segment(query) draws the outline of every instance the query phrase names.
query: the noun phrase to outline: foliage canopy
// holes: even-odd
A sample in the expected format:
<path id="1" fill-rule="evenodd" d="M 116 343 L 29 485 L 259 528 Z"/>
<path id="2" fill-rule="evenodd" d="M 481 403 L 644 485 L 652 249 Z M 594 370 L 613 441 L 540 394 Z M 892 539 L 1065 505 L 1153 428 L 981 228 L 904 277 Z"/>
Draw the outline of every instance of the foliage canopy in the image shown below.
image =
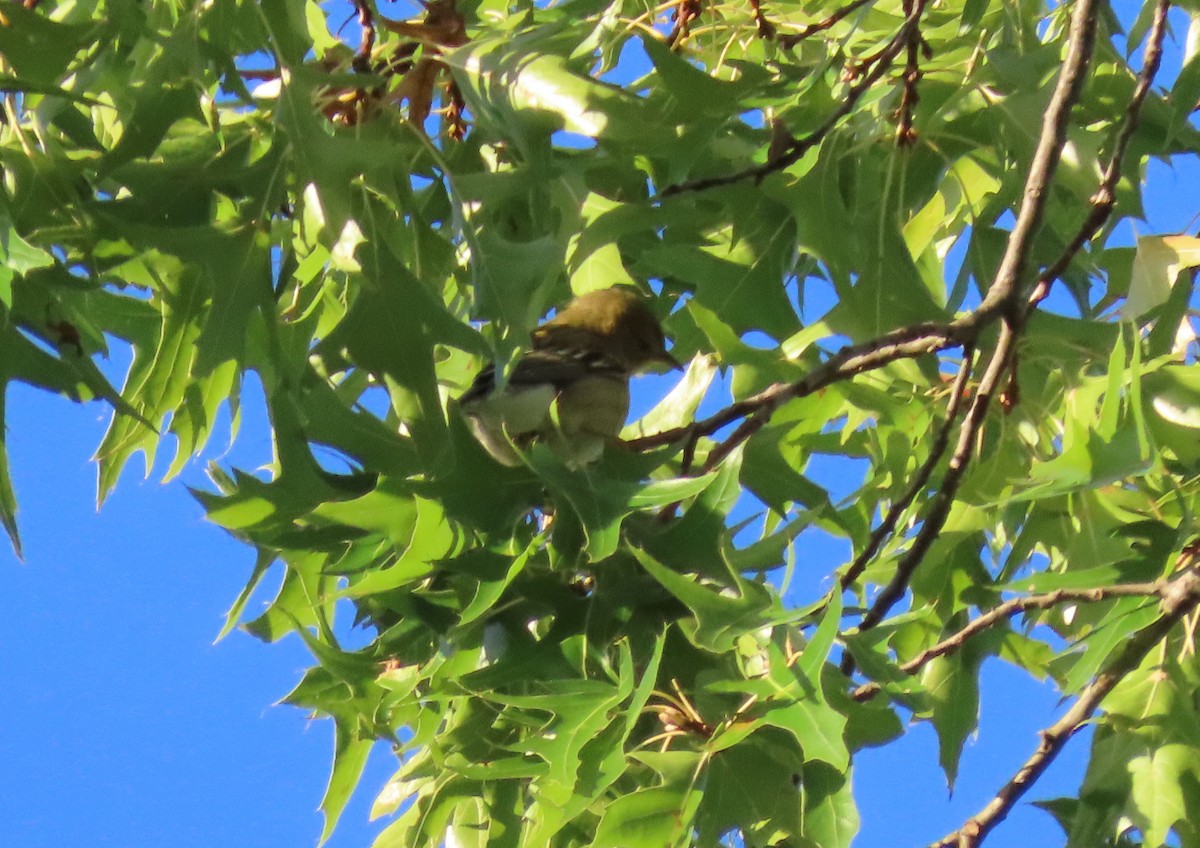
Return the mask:
<path id="1" fill-rule="evenodd" d="M 1200 503 L 1200 367 L 1189 322 L 1200 240 L 1156 234 L 1122 247 L 1113 230 L 1142 214 L 1141 178 L 1149 159 L 1199 152 L 1200 63 L 1190 51 L 1169 85 L 1154 82 L 1169 4 L 1148 2 L 1127 32 L 1101 0 L 854 0 L 689 0 L 657 7 L 638 0 L 434 1 L 407 21 L 390 4 L 223 0 L 6 3 L 0 21 L 4 120 L 0 132 L 0 377 L 114 408 L 98 457 L 101 501 L 133 456 L 175 441 L 170 477 L 204 447 L 224 406 L 234 410 L 247 377 L 260 382 L 271 419 L 275 459 L 263 473 L 212 467 L 213 491 L 197 492 L 212 521 L 256 547 L 256 568 L 226 620 L 269 642 L 298 633 L 317 661 L 287 700 L 334 719 L 338 748 L 323 808 L 332 829 L 376 739 L 394 742 L 402 762 L 375 807 L 395 817 L 377 846 L 849 846 L 859 822 L 850 783 L 855 752 L 897 739 L 909 717 L 933 722 L 948 782 L 977 721 L 979 665 L 996 656 L 1058 687 L 1073 705 L 1034 743 L 1027 766 L 945 844 L 977 845 L 1087 719 L 1098 723 L 1080 797 L 1045 803 L 1076 845 L 1200 845 L 1200 674 L 1189 626 L 1200 598 L 1195 519 Z M 452 403 L 485 361 L 510 362 L 546 311 L 575 293 L 617 283 L 650 289 L 688 374 L 598 465 L 576 473 L 536 445 L 520 469 L 500 468 L 470 438 Z M 268 609 L 244 622 L 245 601 L 277 562 L 285 577 Z M 119 390 L 96 364 L 114 344 L 132 347 L 133 361 Z M 0 519 L 17 545 L 16 501 L 0 450 Z M 834 492 L 810 468 L 819 457 L 842 458 L 848 484 Z M 333 625 L 352 616 L 373 634 L 365 648 L 343 648 Z M 836 537 L 851 555 L 828 562 L 811 554 L 815 535 Z"/>

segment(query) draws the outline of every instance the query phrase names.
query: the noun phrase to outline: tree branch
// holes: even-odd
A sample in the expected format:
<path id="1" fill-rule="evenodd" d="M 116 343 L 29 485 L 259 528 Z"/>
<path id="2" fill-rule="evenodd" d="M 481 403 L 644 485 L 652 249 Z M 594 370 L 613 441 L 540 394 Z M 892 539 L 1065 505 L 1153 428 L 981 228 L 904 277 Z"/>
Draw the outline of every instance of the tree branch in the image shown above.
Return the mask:
<path id="1" fill-rule="evenodd" d="M 1066 130 L 1071 108 L 1078 99 L 1093 49 L 1097 12 L 1095 0 L 1077 0 L 1072 16 L 1063 68 L 1046 110 L 1018 215 L 995 278 L 976 313 L 982 318 L 1000 310 L 1012 311 L 1020 282 L 1024 275 L 1033 240 L 1040 227 L 1046 200 L 1066 139 Z"/>
<path id="2" fill-rule="evenodd" d="M 1131 637 L 1119 655 L 1085 687 L 1076 701 L 1059 720 L 1041 732 L 1038 747 L 988 804 L 959 828 L 933 844 L 930 848 L 976 848 L 994 827 L 1001 822 L 1016 803 L 1031 787 L 1054 760 L 1076 730 L 1093 715 L 1102 701 L 1122 678 L 1137 668 L 1151 650 L 1168 635 L 1172 627 L 1200 603 L 1200 575 L 1192 564 L 1161 588 L 1160 616 L 1151 624 Z M 1188 559 L 1194 561 L 1194 553 Z"/>
<path id="3" fill-rule="evenodd" d="M 355 65 L 357 71 L 365 73 L 370 72 L 370 61 L 376 38 L 376 33 L 371 9 L 367 0 L 352 0 L 361 30 L 361 40 L 356 54 Z"/>
<path id="4" fill-rule="evenodd" d="M 1046 593 L 1011 599 L 983 613 L 959 630 L 899 666 L 900 670 L 907 674 L 914 674 L 934 659 L 955 652 L 969 639 L 1001 621 L 1033 609 L 1047 609 L 1064 603 L 1099 602 L 1119 597 L 1154 596 L 1163 597 L 1168 583 L 1165 578 L 1154 581 L 1081 589 L 1061 589 Z M 850 695 L 855 701 L 864 702 L 876 697 L 882 690 L 881 684 L 873 681 L 856 688 Z"/>
<path id="5" fill-rule="evenodd" d="M 1028 299 L 1025 307 L 1027 315 L 1046 297 L 1055 280 L 1062 276 L 1083 246 L 1093 238 L 1109 219 L 1115 205 L 1116 188 L 1121 178 L 1124 158 L 1129 144 L 1137 127 L 1146 96 L 1161 64 L 1168 12 L 1171 4 L 1169 0 L 1161 0 L 1156 4 L 1154 18 L 1143 55 L 1143 66 L 1129 104 L 1125 111 L 1123 123 L 1115 141 L 1113 151 L 1098 188 L 1090 200 L 1091 206 L 1088 214 L 1076 235 L 1055 262 L 1045 269 Z"/>
<path id="6" fill-rule="evenodd" d="M 841 380 L 903 358 L 911 358 L 958 345 L 973 343 L 980 330 L 994 319 L 1001 306 L 1006 305 L 1014 285 L 1008 281 L 1013 268 L 1023 268 L 1045 201 L 1046 182 L 1051 179 L 1065 140 L 1065 120 L 1079 87 L 1090 53 L 1095 20 L 1094 0 L 1080 0 L 1072 24 L 1067 60 L 1054 92 L 1025 191 L 1025 198 L 995 281 L 980 307 L 949 324 L 925 324 L 898 329 L 876 339 L 846 347 L 800 381 L 776 384 L 752 397 L 733 404 L 703 421 L 626 442 L 631 450 L 646 450 L 686 439 L 693 442 L 751 414 L 767 418 L 780 404 Z M 904 39 L 916 26 L 924 4 L 918 2 L 908 20 L 889 44 L 891 61 L 905 44 Z M 765 424 L 765 420 L 731 436 L 722 450 L 722 457 Z M 849 100 L 826 123 L 823 133 L 853 105 Z M 704 187 L 695 182 L 674 187 L 675 192 L 698 190 Z M 758 170 L 716 179 L 733 182 Z M 792 144 L 791 149 L 808 144 L 813 134 Z M 995 293 L 1003 290 L 1011 292 L 1002 302 Z M 871 76 L 880 74 L 882 65 L 877 65 Z"/>
<path id="7" fill-rule="evenodd" d="M 912 11 L 898 31 L 878 55 L 878 62 L 849 88 L 842 102 L 816 130 L 800 139 L 793 141 L 782 153 L 760 165 L 720 176 L 697 179 L 665 187 L 659 195 L 663 198 L 683 193 L 705 190 L 750 179 L 760 180 L 767 175 L 784 169 L 798 161 L 824 138 L 854 107 L 858 101 L 887 71 L 896 57 L 905 48 L 917 27 L 927 0 L 915 0 Z"/>
<path id="8" fill-rule="evenodd" d="M 915 143 L 917 135 L 914 125 L 914 112 L 919 99 L 918 85 L 922 75 L 920 68 L 920 58 L 922 46 L 929 50 L 918 28 L 914 28 L 910 33 L 905 46 L 906 52 L 906 63 L 903 79 L 903 86 L 900 105 L 897 111 L 898 117 L 896 140 L 897 146 L 908 147 Z M 914 0 L 904 0 L 904 7 L 906 14 L 911 14 Z"/>
<path id="9" fill-rule="evenodd" d="M 783 35 L 778 38 L 778 43 L 786 49 L 791 49 L 803 40 L 814 34 L 831 28 L 847 16 L 868 3 L 871 0 L 854 0 L 819 22 L 806 25 L 797 32 Z"/>
<path id="10" fill-rule="evenodd" d="M 949 445 L 949 436 L 965 393 L 966 383 L 973 368 L 973 346 L 967 345 L 964 349 L 960 368 L 951 390 L 952 394 L 946 410 L 946 417 L 939 428 L 929 454 L 903 495 L 893 503 L 887 514 L 872 534 L 866 546 L 839 580 L 841 590 L 845 590 L 854 584 L 878 551 L 883 542 L 893 531 L 898 521 L 925 486 Z"/>
<path id="11" fill-rule="evenodd" d="M 758 30 L 759 37 L 768 40 L 773 40 L 776 36 L 776 27 L 766 16 L 761 7 L 760 0 L 749 0 L 749 4 Z M 866 2 L 866 0 L 860 0 L 860 2 Z"/>
<path id="12" fill-rule="evenodd" d="M 976 437 L 982 427 L 991 398 L 1004 375 L 1017 338 L 1016 333 L 1006 320 L 1002 325 L 999 339 L 964 420 L 960 427 L 957 441 L 938 491 L 931 500 L 928 512 L 911 546 L 899 562 L 892 579 L 877 596 L 858 626 L 858 633 L 876 626 L 903 596 L 913 575 L 940 534 L 957 494 L 958 489 L 967 468 Z M 844 664 L 843 670 L 849 672 L 853 666 Z"/>
<path id="13" fill-rule="evenodd" d="M 679 46 L 689 35 L 691 22 L 701 14 L 702 9 L 700 0 L 677 0 L 673 16 L 674 25 L 666 40 L 667 45 L 673 49 Z"/>
<path id="14" fill-rule="evenodd" d="M 1077 0 L 1072 18 L 1064 66 L 1051 97 L 1025 187 L 1022 204 L 994 280 L 979 307 L 967 316 L 972 323 L 986 322 L 998 314 L 1005 315 L 995 349 L 964 420 L 945 475 L 911 547 L 898 564 L 892 580 L 880 592 L 858 626 L 859 633 L 878 624 L 906 592 L 911 578 L 943 528 L 970 460 L 972 448 L 985 419 L 990 402 L 1014 355 L 1017 340 L 1025 322 L 1023 308 L 1013 316 L 1013 307 L 1022 295 L 1018 286 L 1043 215 L 1048 192 L 1065 142 L 1068 115 L 1080 92 L 1094 42 L 1096 13 L 1095 0 Z M 854 667 L 852 657 L 847 653 L 842 669 L 848 672 Z"/>
<path id="15" fill-rule="evenodd" d="M 899 328 L 875 339 L 844 347 L 801 379 L 791 383 L 777 383 L 749 398 L 734 403 L 711 416 L 698 422 L 627 441 L 624 445 L 631 450 L 642 451 L 670 444 L 684 439 L 695 440 L 707 436 L 740 419 L 753 415 L 768 414 L 787 401 L 805 396 L 834 383 L 883 366 L 896 360 L 914 357 L 973 342 L 976 329 L 959 320 L 948 324 L 928 323 Z"/>

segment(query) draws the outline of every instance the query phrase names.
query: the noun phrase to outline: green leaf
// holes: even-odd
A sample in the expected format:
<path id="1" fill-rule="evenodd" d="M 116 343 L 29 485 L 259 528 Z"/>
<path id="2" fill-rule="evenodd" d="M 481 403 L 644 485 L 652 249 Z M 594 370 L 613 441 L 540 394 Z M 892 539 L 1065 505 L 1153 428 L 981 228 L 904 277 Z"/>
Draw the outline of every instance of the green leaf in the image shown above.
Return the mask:
<path id="1" fill-rule="evenodd" d="M 8 536 L 18 558 L 22 556 L 21 542 L 16 522 L 17 506 L 10 474 L 7 452 L 6 428 L 0 427 L 0 522 Z M 7 379 L 0 381 L 0 421 L 4 420 Z M 4 336 L 0 336 L 0 362 L 4 362 Z M 0 364 L 0 375 L 4 367 Z"/>
<path id="2" fill-rule="evenodd" d="M 154 427 L 183 400 L 186 390 L 188 377 L 196 355 L 195 342 L 200 333 L 199 324 L 204 308 L 204 291 L 194 276 L 173 274 L 163 280 L 162 301 L 163 327 L 152 348 L 135 346 L 135 356 L 123 392 L 137 412 L 137 417 L 115 414 L 97 452 L 100 467 L 98 481 L 98 502 L 102 503 L 111 492 L 128 459 L 138 450 L 145 454 L 147 474 L 153 465 L 158 439 Z"/>
<path id="3" fill-rule="evenodd" d="M 728 118 L 739 110 L 739 100 L 751 91 L 746 77 L 735 83 L 719 80 L 695 66 L 679 55 L 663 42 L 655 38 L 644 37 L 641 42 L 662 81 L 665 91 L 670 95 L 672 111 L 693 120 L 708 117 Z"/>
<path id="4" fill-rule="evenodd" d="M 1131 796 L 1134 819 L 1143 833 L 1147 845 L 1164 845 L 1172 828 L 1177 822 L 1189 821 L 1189 811 L 1182 789 L 1182 781 L 1188 777 L 1195 780 L 1197 748 L 1182 744 L 1167 744 L 1132 759 L 1128 765 L 1131 778 Z"/>
<path id="5" fill-rule="evenodd" d="M 714 473 L 693 477 L 656 481 L 625 480 L 600 476 L 602 465 L 596 474 L 569 469 L 543 445 L 535 445 L 528 455 L 528 460 L 557 502 L 569 505 L 581 524 L 586 540 L 584 551 L 592 561 L 598 562 L 612 555 L 619 547 L 621 522 L 633 512 L 661 507 L 690 498 L 706 490 L 717 477 Z"/>
<path id="6" fill-rule="evenodd" d="M 687 785 L 641 789 L 619 797 L 606 806 L 590 848 L 623 848 L 630 845 L 681 846 L 687 843 L 688 826 L 704 794 L 696 788 Z"/>
<path id="7" fill-rule="evenodd" d="M 699 845 L 713 844 L 733 826 L 749 834 L 769 834 L 773 832 L 795 832 L 801 829 L 805 820 L 802 791 L 798 786 L 802 766 L 782 740 L 768 739 L 766 734 L 757 734 L 746 742 L 724 751 L 712 760 L 708 773 L 704 802 L 698 816 Z"/>
<path id="8" fill-rule="evenodd" d="M 848 848 L 859 829 L 859 816 L 854 802 L 848 775 L 831 768 L 823 763 L 805 763 L 801 784 L 804 794 L 805 818 L 803 834 L 815 845 L 833 848 Z"/>
<path id="9" fill-rule="evenodd" d="M 1151 623 L 1157 616 L 1157 605 L 1142 598 L 1130 597 L 1117 599 L 1095 628 L 1082 643 L 1084 650 L 1082 657 L 1067 653 L 1054 664 L 1066 670 L 1063 691 L 1069 693 L 1077 692 L 1101 670 L 1112 655 L 1122 648 L 1130 635 Z"/>
<path id="10" fill-rule="evenodd" d="M 321 845 L 330 837 L 349 799 L 360 779 L 370 750 L 374 742 L 374 738 L 361 738 L 354 727 L 347 726 L 340 721 L 336 723 L 336 739 L 333 766 L 320 807 L 325 819 L 320 839 Z"/>
<path id="11" fill-rule="evenodd" d="M 793 734 L 802 748 L 805 762 L 822 762 L 839 771 L 847 770 L 849 763 L 849 752 L 844 741 L 846 718 L 823 701 L 822 697 L 801 697 L 788 705 L 770 709 L 764 714 L 763 721 Z"/>
<path id="12" fill-rule="evenodd" d="M 979 716 L 979 690 L 978 669 L 984 658 L 971 642 L 953 655 L 936 658 L 926 665 L 922 672 L 922 682 L 929 694 L 933 707 L 932 721 L 939 739 L 939 761 L 951 790 L 955 785 L 961 753 L 967 738 L 976 730 Z"/>
<path id="13" fill-rule="evenodd" d="M 250 578 L 226 614 L 225 621 L 215 640 L 219 641 L 235 628 L 240 620 L 249 599 L 262 580 L 270 566 L 275 560 L 275 555 L 259 549 L 254 568 Z"/>
<path id="14" fill-rule="evenodd" d="M 692 612 L 696 622 L 681 622 L 688 637 L 697 647 L 719 653 L 730 650 L 740 635 L 759 629 L 770 621 L 771 603 L 764 590 L 747 582 L 741 583 L 736 590 L 725 591 L 703 585 L 692 577 L 675 573 L 646 552 L 631 546 L 630 551 L 645 570 Z"/>
<path id="15" fill-rule="evenodd" d="M 1099 726 L 1094 734 L 1087 771 L 1079 795 L 1079 804 L 1070 822 L 1068 848 L 1078 848 L 1106 844 L 1119 829 L 1117 824 L 1130 791 L 1131 779 L 1128 767 L 1130 762 L 1144 752 L 1146 743 L 1132 734 L 1114 731 L 1111 727 Z"/>
<path id="16" fill-rule="evenodd" d="M 526 147 L 532 147 L 536 139 L 560 128 L 592 138 L 643 136 L 651 134 L 646 124 L 638 125 L 645 115 L 636 98 L 617 87 L 606 85 L 574 71 L 563 57 L 546 51 L 553 48 L 552 42 L 534 28 L 510 33 L 500 32 L 477 38 L 450 53 L 446 57 L 473 113 L 501 128 L 511 137 L 522 139 Z"/>
<path id="17" fill-rule="evenodd" d="M 46 15 L 17 4 L 4 10 L 6 19 L 0 27 L 0 52 L 21 78 L 40 83 L 58 83 L 72 60 L 91 39 L 106 37 L 97 22 L 70 24 L 52 20 Z"/>

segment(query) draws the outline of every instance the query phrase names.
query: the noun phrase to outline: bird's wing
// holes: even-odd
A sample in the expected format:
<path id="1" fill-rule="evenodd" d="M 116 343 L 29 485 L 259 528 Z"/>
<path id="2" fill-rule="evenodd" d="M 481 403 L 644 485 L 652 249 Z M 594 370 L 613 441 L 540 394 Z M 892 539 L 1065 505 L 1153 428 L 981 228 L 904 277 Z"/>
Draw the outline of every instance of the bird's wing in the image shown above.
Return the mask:
<path id="1" fill-rule="evenodd" d="M 493 390 L 495 383 L 495 368 L 494 363 L 488 363 L 476 376 L 472 383 L 459 398 L 459 402 L 465 406 L 487 397 Z"/>
<path id="2" fill-rule="evenodd" d="M 509 378 L 509 383 L 518 386 L 536 384 L 550 384 L 560 389 L 586 377 L 593 376 L 620 378 L 625 376 L 623 370 L 604 355 L 594 351 L 583 349 L 568 348 L 564 349 L 540 349 L 529 351 L 521 357 Z"/>
<path id="3" fill-rule="evenodd" d="M 626 376 L 620 367 L 598 352 L 575 349 L 538 349 L 525 352 L 520 358 L 509 376 L 508 384 L 516 388 L 538 385 L 553 385 L 557 391 L 585 377 L 595 376 L 619 379 Z M 487 397 L 495 387 L 495 363 L 490 363 L 479 372 L 471 385 L 460 397 L 460 403 L 467 405 Z"/>

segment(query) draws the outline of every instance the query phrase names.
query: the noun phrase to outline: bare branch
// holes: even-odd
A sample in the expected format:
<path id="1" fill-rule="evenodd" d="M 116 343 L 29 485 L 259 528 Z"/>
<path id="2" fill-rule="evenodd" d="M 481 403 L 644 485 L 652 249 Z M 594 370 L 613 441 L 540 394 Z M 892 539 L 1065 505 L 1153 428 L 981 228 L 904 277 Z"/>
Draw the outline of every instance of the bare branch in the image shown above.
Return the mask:
<path id="1" fill-rule="evenodd" d="M 759 37 L 768 40 L 773 40 L 776 36 L 776 27 L 766 16 L 761 7 L 760 0 L 749 0 L 749 4 L 758 30 Z"/>
<path id="2" fill-rule="evenodd" d="M 662 197 L 703 190 L 736 183 L 748 179 L 760 180 L 767 175 L 784 169 L 800 160 L 809 150 L 817 145 L 854 107 L 862 96 L 888 71 L 897 55 L 905 48 L 923 13 L 927 0 L 915 0 L 913 10 L 898 31 L 878 55 L 878 60 L 869 71 L 850 86 L 842 102 L 817 129 L 792 143 L 784 152 L 760 165 L 720 176 L 698 179 L 666 187 L 661 193 Z"/>
<path id="3" fill-rule="evenodd" d="M 829 29 L 835 25 L 847 16 L 868 3 L 871 0 L 854 0 L 821 21 L 807 25 L 797 32 L 780 36 L 778 40 L 779 44 L 788 49 L 792 48 L 801 41 L 818 32 Z"/>
<path id="4" fill-rule="evenodd" d="M 878 551 L 883 542 L 893 531 L 899 519 L 926 485 L 949 445 L 949 436 L 965 393 L 966 383 L 973 368 L 973 346 L 967 345 L 964 349 L 960 368 L 952 387 L 945 418 L 938 430 L 929 455 L 912 480 L 909 487 L 902 496 L 893 503 L 887 514 L 872 534 L 867 544 L 839 580 L 842 591 L 854 584 Z"/>
<path id="5" fill-rule="evenodd" d="M 632 447 L 646 448 L 686 438 L 691 449 L 698 438 L 709 435 L 741 418 L 746 418 L 733 433 L 711 452 L 703 468 L 709 469 L 764 426 L 777 407 L 788 400 L 801 397 L 826 385 L 899 358 L 916 356 L 959 344 L 973 343 L 980 330 L 1004 314 L 999 338 L 960 430 L 945 474 L 911 547 L 897 565 L 896 574 L 877 596 L 860 623 L 859 632 L 876 626 L 905 594 L 912 576 L 940 534 L 954 502 L 991 401 L 1015 355 L 1017 341 L 1026 321 L 1024 309 L 1013 310 L 1020 296 L 1018 285 L 1042 217 L 1049 188 L 1066 140 L 1066 128 L 1070 110 L 1080 91 L 1093 46 L 1096 14 L 1095 0 L 1078 0 L 1073 13 L 1064 63 L 1049 104 L 1026 183 L 1021 207 L 995 278 L 979 308 L 946 326 L 920 328 L 916 335 L 905 329 L 857 347 L 847 348 L 801 380 L 788 384 L 777 384 L 694 425 L 636 441 Z M 853 90 L 862 93 L 864 81 L 877 79 L 915 30 L 924 4 L 916 2 L 906 24 L 888 46 L 890 53 Z M 692 182 L 676 189 L 691 190 L 731 181 L 720 177 L 717 183 Z M 814 136 L 794 143 L 782 158 L 792 156 Z M 853 658 L 847 653 L 842 668 L 848 673 L 853 669 Z M 843 115 L 853 105 L 851 96 L 839 111 Z"/>
<path id="6" fill-rule="evenodd" d="M 1085 687 L 1076 701 L 1059 720 L 1040 733 L 1041 739 L 1035 751 L 983 809 L 969 819 L 957 830 L 933 844 L 932 848 L 976 848 L 994 827 L 1001 822 L 1016 803 L 1048 768 L 1077 729 L 1089 719 L 1120 680 L 1138 667 L 1144 659 L 1169 633 L 1173 626 L 1200 604 L 1200 575 L 1192 565 L 1162 586 L 1159 618 L 1130 638 L 1119 655 Z"/>
<path id="7" fill-rule="evenodd" d="M 914 111 L 919 99 L 918 85 L 922 75 L 920 68 L 920 58 L 921 48 L 924 43 L 919 28 L 914 28 L 909 34 L 906 45 L 906 65 L 903 77 L 903 85 L 900 105 L 897 111 L 898 119 L 896 142 L 899 147 L 907 147 L 916 142 L 917 134 L 914 125 Z M 904 7 L 906 14 L 911 14 L 914 0 L 904 0 Z"/>
<path id="8" fill-rule="evenodd" d="M 666 40 L 667 45 L 673 49 L 679 46 L 689 35 L 691 22 L 700 16 L 702 9 L 700 0 L 679 0 L 676 4 L 672 19 L 674 23 L 673 27 Z"/>
<path id="9" fill-rule="evenodd" d="M 280 71 L 273 69 L 238 69 L 237 72 L 242 79 L 252 81 L 265 81 L 278 79 L 280 75 Z"/>
<path id="10" fill-rule="evenodd" d="M 760 430 L 768 423 L 776 405 L 771 404 L 755 415 L 745 419 L 726 440 L 715 446 L 710 452 L 703 466 L 703 472 L 711 471 L 739 446 Z"/>
<path id="11" fill-rule="evenodd" d="M 1143 65 L 1133 94 L 1125 111 L 1123 123 L 1115 141 L 1112 153 L 1098 188 L 1090 200 L 1091 206 L 1088 215 L 1075 236 L 1056 261 L 1042 273 L 1026 304 L 1026 314 L 1030 312 L 1046 297 L 1054 281 L 1062 276 L 1082 247 L 1094 237 L 1109 219 L 1115 205 L 1116 189 L 1122 175 L 1123 161 L 1129 144 L 1138 125 L 1141 109 L 1161 63 L 1168 14 L 1171 4 L 1168 0 L 1159 0 L 1143 56 Z"/>
<path id="12" fill-rule="evenodd" d="M 1037 609 L 1048 609 L 1063 603 L 1100 602 L 1115 598 L 1132 596 L 1163 597 L 1167 584 L 1165 578 L 1154 581 L 1081 589 L 1061 589 L 1046 593 L 1011 599 L 983 613 L 962 628 L 901 665 L 900 669 L 907 674 L 914 674 L 935 658 L 947 655 L 961 648 L 966 641 L 1001 621 L 1011 618 L 1019 613 Z M 874 681 L 858 686 L 850 695 L 854 700 L 860 702 L 872 699 L 882 691 L 882 686 Z"/>
<path id="13" fill-rule="evenodd" d="M 392 20 L 380 15 L 377 20 L 383 28 L 402 36 L 416 41 L 425 47 L 432 48 L 437 52 L 461 46 L 468 42 L 464 19 L 457 7 L 457 0 L 428 0 L 422 3 L 425 9 L 425 17 L 421 22 Z"/>
<path id="14" fill-rule="evenodd" d="M 908 584 L 944 526 L 971 457 L 973 446 L 985 419 L 990 402 L 1008 368 L 1024 323 L 1024 310 L 1019 307 L 1019 283 L 1043 215 L 1047 194 L 1066 139 L 1066 126 L 1071 108 L 1078 96 L 1093 47 L 1096 13 L 1095 0 L 1077 0 L 1073 13 L 1064 65 L 1048 107 L 1025 187 L 1023 201 L 994 280 L 979 307 L 967 317 L 972 322 L 987 322 L 997 314 L 1006 314 L 997 343 L 962 425 L 945 475 L 910 549 L 898 563 L 895 575 L 876 598 L 858 626 L 860 632 L 877 625 L 906 593 Z M 848 653 L 842 667 L 846 672 L 853 668 L 853 660 Z M 1019 310 L 1012 316 L 1014 303 Z"/>
<path id="15" fill-rule="evenodd" d="M 1011 311 L 1015 306 L 1034 238 L 1040 227 L 1049 190 L 1066 140 L 1066 130 L 1071 108 L 1078 99 L 1093 49 L 1097 12 L 1095 0 L 1077 0 L 1072 15 L 1063 67 L 1046 110 L 1018 215 L 994 280 L 976 313 L 981 319 L 999 310 Z"/>
<path id="16" fill-rule="evenodd" d="M 1010 357 L 1015 346 L 1016 334 L 1008 322 L 1003 322 L 998 342 L 974 396 L 966 417 L 960 427 L 957 442 L 937 493 L 931 500 L 928 512 L 911 546 L 899 562 L 891 581 L 878 594 L 857 628 L 861 632 L 876 626 L 903 596 L 913 575 L 939 535 L 956 497 L 959 486 L 969 463 L 975 439 L 984 421 L 990 400 L 1007 369 Z M 844 664 L 843 670 L 848 672 L 853 666 Z"/>
<path id="17" fill-rule="evenodd" d="M 356 70 L 366 73 L 370 71 L 370 59 L 374 48 L 376 33 L 371 9 L 368 0 L 353 0 L 353 5 L 356 11 L 358 20 L 361 30 L 361 38 L 355 60 Z"/>
<path id="18" fill-rule="evenodd" d="M 707 436 L 740 419 L 753 415 L 764 414 L 768 416 L 786 401 L 805 396 L 827 386 L 900 359 L 912 358 L 972 342 L 977 329 L 968 322 L 959 321 L 947 324 L 927 323 L 900 328 L 875 339 L 843 348 L 800 380 L 790 383 L 777 383 L 749 398 L 735 403 L 699 422 L 628 441 L 624 444 L 631 450 L 643 451 L 686 439 L 696 439 Z"/>

